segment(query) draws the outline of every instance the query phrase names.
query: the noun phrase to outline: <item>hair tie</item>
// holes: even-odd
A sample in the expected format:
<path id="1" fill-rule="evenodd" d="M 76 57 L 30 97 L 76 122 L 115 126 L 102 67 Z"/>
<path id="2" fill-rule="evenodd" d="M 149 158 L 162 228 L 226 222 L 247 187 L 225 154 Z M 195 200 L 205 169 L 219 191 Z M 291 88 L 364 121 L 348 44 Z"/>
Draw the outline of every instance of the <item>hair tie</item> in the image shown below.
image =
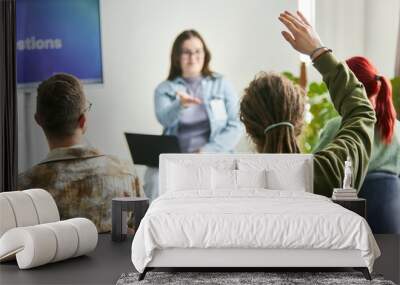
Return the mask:
<path id="1" fill-rule="evenodd" d="M 264 133 L 265 134 L 270 130 L 276 127 L 281 126 L 287 126 L 293 129 L 294 129 L 293 123 L 292 125 L 290 122 L 280 122 L 278 123 L 272 124 L 265 128 Z"/>
<path id="2" fill-rule="evenodd" d="M 381 80 L 382 76 L 378 75 L 375 75 L 375 80 L 377 81 Z"/>

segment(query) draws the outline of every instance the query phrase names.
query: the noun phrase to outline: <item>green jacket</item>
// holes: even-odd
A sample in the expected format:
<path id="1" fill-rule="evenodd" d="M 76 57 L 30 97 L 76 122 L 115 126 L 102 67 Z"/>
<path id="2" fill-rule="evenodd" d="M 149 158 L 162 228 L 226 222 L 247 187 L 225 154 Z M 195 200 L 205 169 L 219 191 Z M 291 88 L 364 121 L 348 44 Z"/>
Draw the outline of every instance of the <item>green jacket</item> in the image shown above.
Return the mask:
<path id="1" fill-rule="evenodd" d="M 345 64 L 339 62 L 332 54 L 328 52 L 319 57 L 314 63 L 315 68 L 320 72 L 327 86 L 335 108 L 343 118 L 342 124 L 332 140 L 322 149 L 314 154 L 314 193 L 331 197 L 333 188 L 341 186 L 344 176 L 344 163 L 348 155 L 351 159 L 353 164 L 353 188 L 360 189 L 367 172 L 369 160 L 371 153 L 374 134 L 374 127 L 376 120 L 375 113 L 365 93 L 363 86 Z"/>
<path id="2" fill-rule="evenodd" d="M 379 129 L 375 128 L 374 142 L 373 143 L 372 152 L 369 165 L 367 172 L 380 171 L 391 172 L 398 176 L 400 175 L 400 122 L 396 120 L 394 129 L 394 133 L 391 144 L 386 144 L 382 141 L 380 136 Z M 341 125 L 342 117 L 336 117 L 328 121 L 321 133 L 319 141 L 314 150 L 314 152 L 318 151 L 324 148 L 334 137 L 336 133 L 339 129 Z"/>

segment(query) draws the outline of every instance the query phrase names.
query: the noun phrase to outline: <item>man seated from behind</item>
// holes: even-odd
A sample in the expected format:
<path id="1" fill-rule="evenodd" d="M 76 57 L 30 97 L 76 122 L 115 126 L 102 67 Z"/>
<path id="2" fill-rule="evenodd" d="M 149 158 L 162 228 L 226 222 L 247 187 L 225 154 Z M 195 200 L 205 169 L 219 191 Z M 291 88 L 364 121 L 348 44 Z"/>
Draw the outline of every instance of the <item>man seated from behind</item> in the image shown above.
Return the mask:
<path id="1" fill-rule="evenodd" d="M 94 148 L 83 145 L 82 140 L 87 127 L 87 113 L 91 106 L 86 99 L 81 84 L 77 78 L 68 74 L 57 74 L 42 82 L 38 87 L 37 104 L 35 119 L 38 124 L 43 130 L 47 139 L 50 151 L 45 159 L 27 171 L 19 175 L 17 187 L 21 190 L 31 188 L 43 188 L 50 192 L 56 202 L 62 219 L 67 219 L 75 217 L 86 217 L 94 222 L 99 232 L 106 232 L 111 230 L 111 202 L 113 197 L 144 196 L 137 176 L 132 165 L 122 162 L 117 158 L 105 154 Z"/>

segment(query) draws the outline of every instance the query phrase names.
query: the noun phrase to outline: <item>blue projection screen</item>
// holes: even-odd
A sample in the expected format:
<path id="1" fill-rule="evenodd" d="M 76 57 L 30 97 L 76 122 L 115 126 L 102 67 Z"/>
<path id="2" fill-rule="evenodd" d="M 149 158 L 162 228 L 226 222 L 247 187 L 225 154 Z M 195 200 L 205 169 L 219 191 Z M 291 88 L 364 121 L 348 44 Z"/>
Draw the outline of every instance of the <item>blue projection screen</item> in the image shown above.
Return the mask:
<path id="1" fill-rule="evenodd" d="M 99 0 L 16 0 L 17 28 L 17 81 L 19 85 L 34 85 L 56 73 L 63 72 L 73 74 L 85 83 L 103 83 L 102 67 L 100 21 Z"/>

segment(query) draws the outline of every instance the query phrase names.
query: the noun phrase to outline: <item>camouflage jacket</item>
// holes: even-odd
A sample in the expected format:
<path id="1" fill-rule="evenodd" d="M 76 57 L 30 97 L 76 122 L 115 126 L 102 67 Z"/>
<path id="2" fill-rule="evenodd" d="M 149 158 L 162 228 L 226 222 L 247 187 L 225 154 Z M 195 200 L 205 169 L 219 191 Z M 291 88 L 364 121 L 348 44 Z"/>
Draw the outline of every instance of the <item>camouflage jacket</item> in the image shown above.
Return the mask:
<path id="1" fill-rule="evenodd" d="M 115 157 L 103 154 L 97 150 L 93 148 L 82 146 L 75 146 L 71 147 L 52 149 L 46 159 L 25 172 L 20 174 L 18 178 L 18 188 L 21 190 L 32 188 L 42 188 L 48 191 L 52 195 L 55 200 L 59 210 L 61 219 L 67 219 L 75 217 L 86 217 L 94 222 L 99 232 L 106 232 L 111 230 L 111 210 L 112 198 L 116 197 L 137 196 L 135 197 L 144 196 L 144 194 L 132 164 L 124 163 Z"/>

